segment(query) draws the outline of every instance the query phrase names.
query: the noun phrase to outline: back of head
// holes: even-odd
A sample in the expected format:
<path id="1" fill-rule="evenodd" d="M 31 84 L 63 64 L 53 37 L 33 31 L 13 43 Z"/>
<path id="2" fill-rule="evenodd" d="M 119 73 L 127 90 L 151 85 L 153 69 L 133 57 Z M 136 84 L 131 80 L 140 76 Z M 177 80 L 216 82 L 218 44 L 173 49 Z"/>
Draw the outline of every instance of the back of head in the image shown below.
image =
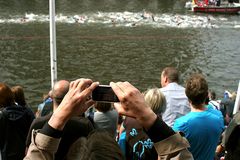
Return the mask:
<path id="1" fill-rule="evenodd" d="M 237 93 L 236 92 L 232 92 L 231 95 L 231 97 L 230 97 L 232 101 L 235 101 L 236 99 Z"/>
<path id="2" fill-rule="evenodd" d="M 69 89 L 69 82 L 65 80 L 61 80 L 55 83 L 51 93 L 51 95 L 55 104 L 58 106 L 61 102 L 64 97 L 67 93 Z"/>
<path id="3" fill-rule="evenodd" d="M 2 107 L 6 107 L 11 105 L 14 104 L 14 97 L 12 92 L 10 88 L 4 83 L 0 83 L 0 108 Z"/>
<path id="4" fill-rule="evenodd" d="M 216 95 L 215 91 L 211 90 L 209 90 L 208 96 L 210 100 L 215 100 L 216 99 Z"/>
<path id="5" fill-rule="evenodd" d="M 106 103 L 100 102 L 96 102 L 95 107 L 99 112 L 105 112 L 109 111 L 112 107 L 112 103 Z"/>
<path id="6" fill-rule="evenodd" d="M 95 130 L 94 132 L 90 133 L 89 137 L 88 135 L 87 146 L 87 153 L 84 159 L 93 160 L 98 160 L 102 159 L 107 160 L 122 160 L 124 159 L 123 155 L 119 146 L 111 134 L 104 130 Z"/>
<path id="7" fill-rule="evenodd" d="M 27 105 L 26 104 L 23 88 L 20 86 L 15 86 L 11 88 L 12 91 L 14 95 L 14 99 L 16 103 L 17 102 L 19 105 L 23 106 Z"/>
<path id="8" fill-rule="evenodd" d="M 162 75 L 167 77 L 168 78 L 168 82 L 170 83 L 174 82 L 179 83 L 179 73 L 177 69 L 173 67 L 167 67 L 163 69 L 162 74 Z"/>
<path id="9" fill-rule="evenodd" d="M 153 89 L 148 89 L 148 90 L 144 92 L 144 98 L 146 102 L 156 114 L 161 114 L 165 111 L 166 107 L 166 101 L 165 97 L 161 91 L 159 90 L 161 89 L 155 88 L 151 88 Z"/>
<path id="10" fill-rule="evenodd" d="M 190 101 L 191 101 L 192 105 L 197 106 L 205 103 L 205 101 L 208 95 L 208 86 L 207 82 L 203 76 L 204 75 L 198 74 L 193 74 L 187 79 L 186 84 L 186 91 L 185 89 L 186 95 Z"/>

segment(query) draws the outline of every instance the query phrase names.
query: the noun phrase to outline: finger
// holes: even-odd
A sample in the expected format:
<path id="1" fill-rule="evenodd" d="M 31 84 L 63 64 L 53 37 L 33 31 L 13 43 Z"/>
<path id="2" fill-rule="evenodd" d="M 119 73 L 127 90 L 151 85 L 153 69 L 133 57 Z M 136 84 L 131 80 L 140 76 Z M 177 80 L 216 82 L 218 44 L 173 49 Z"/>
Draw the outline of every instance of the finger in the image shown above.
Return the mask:
<path id="1" fill-rule="evenodd" d="M 74 89 L 78 86 L 79 82 L 83 79 L 78 79 L 74 81 L 73 80 L 71 87 L 71 88 L 75 88 Z"/>
<path id="2" fill-rule="evenodd" d="M 127 108 L 125 108 L 120 104 L 122 103 L 114 103 L 114 106 L 117 111 L 120 115 L 124 115 L 129 117 L 136 118 L 134 115 L 129 112 Z"/>
<path id="3" fill-rule="evenodd" d="M 86 104 L 82 106 L 79 111 L 78 114 L 81 115 L 88 110 L 89 106 L 90 108 L 94 103 L 94 101 L 90 100 L 84 103 Z"/>
<path id="4" fill-rule="evenodd" d="M 71 81 L 70 84 L 69 88 L 70 90 L 73 86 L 75 81 Z"/>
<path id="5" fill-rule="evenodd" d="M 93 82 L 95 83 L 91 83 L 89 87 L 85 88 L 81 93 L 81 95 L 87 99 L 87 97 L 91 96 L 92 92 L 99 84 L 99 82 Z"/>
<path id="6" fill-rule="evenodd" d="M 128 81 L 124 81 L 126 82 L 123 82 L 122 86 L 123 86 L 125 92 L 131 89 L 135 89 L 135 87 L 133 87 Z"/>
<path id="7" fill-rule="evenodd" d="M 93 83 L 94 82 L 90 79 L 80 79 L 80 81 L 77 86 L 77 89 L 81 92 L 82 91 Z"/>
<path id="8" fill-rule="evenodd" d="M 111 86 L 114 92 L 117 96 L 120 101 L 122 101 L 123 100 L 125 95 L 124 90 L 120 87 L 122 87 L 123 82 L 119 82 L 115 83 L 114 82 L 110 82 L 110 86 Z"/>

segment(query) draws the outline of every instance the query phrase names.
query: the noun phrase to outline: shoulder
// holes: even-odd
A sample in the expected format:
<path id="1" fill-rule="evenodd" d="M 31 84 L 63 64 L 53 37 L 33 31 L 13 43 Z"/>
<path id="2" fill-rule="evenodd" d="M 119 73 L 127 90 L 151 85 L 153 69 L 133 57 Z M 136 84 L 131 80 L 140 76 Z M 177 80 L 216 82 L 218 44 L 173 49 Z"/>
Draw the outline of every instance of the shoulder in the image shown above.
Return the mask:
<path id="1" fill-rule="evenodd" d="M 208 108 L 207 111 L 208 113 L 212 113 L 211 114 L 220 118 L 224 116 L 222 115 L 221 111 L 211 108 Z"/>
<path id="2" fill-rule="evenodd" d="M 112 117 L 118 117 L 118 112 L 114 109 L 111 110 L 105 113 L 108 115 Z"/>
<path id="3" fill-rule="evenodd" d="M 38 129 L 42 128 L 45 123 L 48 122 L 49 118 L 50 120 L 51 115 L 46 115 L 46 116 L 35 118 L 32 123 L 31 126 L 33 129 Z"/>
<path id="4" fill-rule="evenodd" d="M 65 132 L 66 132 L 70 133 L 75 132 L 75 134 L 79 133 L 80 134 L 86 134 L 86 135 L 91 131 L 94 129 L 93 125 L 89 119 L 84 117 L 80 117 L 76 116 L 77 117 L 72 117 L 67 123 L 65 126 L 64 131 Z"/>
<path id="5" fill-rule="evenodd" d="M 185 88 L 177 83 L 173 82 L 175 83 L 170 83 L 166 86 L 162 88 L 159 89 L 163 92 L 174 91 L 180 91 L 185 92 Z"/>
<path id="6" fill-rule="evenodd" d="M 188 123 L 191 119 L 193 116 L 191 111 L 190 113 L 186 114 L 186 115 L 176 119 L 173 126 L 173 130 L 176 131 L 181 131 L 185 128 L 187 127 Z"/>

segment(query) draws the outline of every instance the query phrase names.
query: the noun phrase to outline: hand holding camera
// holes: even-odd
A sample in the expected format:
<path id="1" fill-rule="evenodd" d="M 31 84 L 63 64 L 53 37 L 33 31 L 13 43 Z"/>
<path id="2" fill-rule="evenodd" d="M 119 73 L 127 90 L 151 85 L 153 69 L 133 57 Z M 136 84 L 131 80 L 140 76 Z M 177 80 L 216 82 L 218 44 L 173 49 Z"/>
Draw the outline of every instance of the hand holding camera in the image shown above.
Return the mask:
<path id="1" fill-rule="evenodd" d="M 100 85 L 94 89 L 92 93 L 92 98 L 94 101 L 107 102 L 119 102 L 119 99 L 118 98 L 112 89 L 112 87 L 107 85 Z"/>

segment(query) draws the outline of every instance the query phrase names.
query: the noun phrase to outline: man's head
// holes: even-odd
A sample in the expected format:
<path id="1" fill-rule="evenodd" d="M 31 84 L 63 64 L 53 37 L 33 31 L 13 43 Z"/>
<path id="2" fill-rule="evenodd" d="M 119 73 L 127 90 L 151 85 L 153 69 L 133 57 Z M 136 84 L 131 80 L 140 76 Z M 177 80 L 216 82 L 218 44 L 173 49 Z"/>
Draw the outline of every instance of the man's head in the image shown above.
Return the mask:
<path id="1" fill-rule="evenodd" d="M 0 83 L 0 108 L 10 106 L 13 104 L 14 104 L 14 96 L 10 88 L 4 83 Z"/>
<path id="2" fill-rule="evenodd" d="M 56 82 L 53 87 L 51 94 L 51 96 L 53 100 L 53 106 L 55 110 L 61 102 L 64 97 L 68 91 L 69 89 L 69 82 L 65 80 L 61 80 L 57 82 Z"/>
<path id="3" fill-rule="evenodd" d="M 112 107 L 112 103 L 97 102 L 96 102 L 94 106 L 95 108 L 96 109 L 100 112 L 105 112 L 109 111 Z"/>
<path id="4" fill-rule="evenodd" d="M 167 67 L 165 68 L 164 68 L 161 74 L 161 86 L 164 87 L 168 85 L 169 83 L 173 83 L 174 82 L 179 83 L 179 74 L 177 69 L 173 67 Z"/>
<path id="5" fill-rule="evenodd" d="M 198 107 L 202 107 L 202 104 L 203 106 L 208 95 L 208 86 L 207 82 L 203 76 L 204 75 L 198 74 L 194 74 L 190 76 L 186 82 L 186 88 L 185 93 L 193 107 L 198 109 Z"/>

